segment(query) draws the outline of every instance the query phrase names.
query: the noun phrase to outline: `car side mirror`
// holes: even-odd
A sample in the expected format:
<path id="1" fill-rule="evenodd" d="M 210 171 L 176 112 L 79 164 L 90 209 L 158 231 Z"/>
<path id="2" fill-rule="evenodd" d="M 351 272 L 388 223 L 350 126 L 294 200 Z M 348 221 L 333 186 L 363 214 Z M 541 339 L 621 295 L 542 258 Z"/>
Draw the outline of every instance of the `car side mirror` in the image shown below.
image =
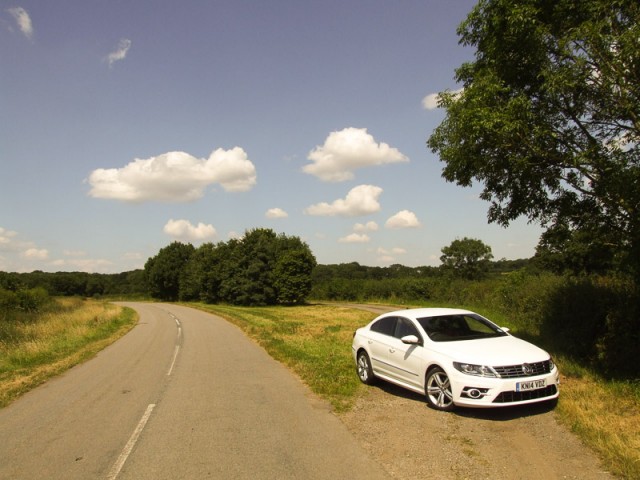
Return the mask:
<path id="1" fill-rule="evenodd" d="M 409 335 L 402 337 L 401 340 L 404 344 L 414 345 L 418 345 L 421 343 L 420 342 L 419 338 L 415 335 Z"/>
<path id="2" fill-rule="evenodd" d="M 500 327 L 500 328 L 503 332 L 507 333 L 511 330 L 509 328 L 505 327 Z"/>

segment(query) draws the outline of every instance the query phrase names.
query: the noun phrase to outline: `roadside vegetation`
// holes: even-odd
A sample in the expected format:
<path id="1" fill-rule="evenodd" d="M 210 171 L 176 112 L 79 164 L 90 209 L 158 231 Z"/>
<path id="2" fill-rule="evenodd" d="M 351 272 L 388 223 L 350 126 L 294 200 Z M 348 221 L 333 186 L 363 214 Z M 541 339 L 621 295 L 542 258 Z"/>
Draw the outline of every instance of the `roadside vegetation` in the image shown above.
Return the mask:
<path id="1" fill-rule="evenodd" d="M 238 326 L 261 345 L 270 355 L 290 368 L 317 394 L 330 401 L 336 412 L 346 411 L 365 390 L 357 378 L 351 351 L 351 341 L 354 330 L 372 320 L 377 315 L 346 306 L 319 304 L 291 307 L 243 307 L 189 303 L 188 305 L 219 315 Z M 623 478 L 640 478 L 640 381 L 612 379 L 563 354 L 555 354 L 554 358 L 558 364 L 561 374 L 561 398 L 556 409 L 557 417 L 599 455 L 608 469 Z M 406 303 L 395 307 L 400 308 L 415 306 L 459 306 L 473 309 L 502 325 L 511 328 L 514 334 L 540 343 L 541 337 L 531 330 L 532 321 L 528 317 L 524 323 L 516 316 L 501 312 L 492 305 L 485 307 L 476 302 L 456 304 L 448 302 L 426 301 L 413 305 Z"/>
<path id="2" fill-rule="evenodd" d="M 88 359 L 129 331 L 137 320 L 135 312 L 106 302 L 76 297 L 50 298 L 43 289 L 23 290 L 15 293 L 0 289 L 0 409 L 18 397 L 50 378 Z"/>

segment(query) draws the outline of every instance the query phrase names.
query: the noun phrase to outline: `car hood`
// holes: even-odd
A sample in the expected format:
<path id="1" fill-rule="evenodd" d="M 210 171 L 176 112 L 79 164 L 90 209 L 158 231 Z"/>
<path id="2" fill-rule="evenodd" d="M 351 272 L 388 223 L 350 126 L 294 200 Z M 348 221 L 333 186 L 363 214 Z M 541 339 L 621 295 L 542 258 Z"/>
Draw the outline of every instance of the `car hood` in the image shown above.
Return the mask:
<path id="1" fill-rule="evenodd" d="M 539 362 L 549 359 L 549 354 L 537 346 L 512 336 L 504 336 L 495 338 L 460 341 L 433 343 L 433 350 L 450 357 L 452 361 L 491 366 L 504 366 Z"/>

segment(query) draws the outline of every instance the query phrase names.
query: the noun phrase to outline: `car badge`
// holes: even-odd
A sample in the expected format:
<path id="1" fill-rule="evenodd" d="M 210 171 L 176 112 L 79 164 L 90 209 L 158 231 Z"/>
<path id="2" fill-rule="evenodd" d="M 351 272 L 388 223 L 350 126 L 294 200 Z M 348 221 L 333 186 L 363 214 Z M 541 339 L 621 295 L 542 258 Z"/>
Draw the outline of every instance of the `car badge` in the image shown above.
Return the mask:
<path id="1" fill-rule="evenodd" d="M 533 373 L 533 369 L 531 365 L 529 364 L 523 364 L 522 366 L 522 370 L 525 375 L 530 375 Z"/>

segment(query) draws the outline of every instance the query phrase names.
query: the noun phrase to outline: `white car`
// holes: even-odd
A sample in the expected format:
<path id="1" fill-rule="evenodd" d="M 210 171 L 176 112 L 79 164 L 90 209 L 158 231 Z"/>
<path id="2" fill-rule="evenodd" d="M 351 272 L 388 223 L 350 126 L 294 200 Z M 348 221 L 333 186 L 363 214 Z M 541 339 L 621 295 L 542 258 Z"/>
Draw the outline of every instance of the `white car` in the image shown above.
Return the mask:
<path id="1" fill-rule="evenodd" d="M 355 332 L 352 347 L 358 375 L 363 383 L 370 384 L 378 378 L 425 395 L 429 405 L 437 410 L 452 411 L 456 406 L 479 407 L 496 407 L 518 405 L 558 399 L 559 393 L 559 372 L 547 352 L 508 333 L 508 329 L 502 328 L 476 313 L 467 310 L 443 308 L 421 308 L 402 310 L 383 314 Z"/>

